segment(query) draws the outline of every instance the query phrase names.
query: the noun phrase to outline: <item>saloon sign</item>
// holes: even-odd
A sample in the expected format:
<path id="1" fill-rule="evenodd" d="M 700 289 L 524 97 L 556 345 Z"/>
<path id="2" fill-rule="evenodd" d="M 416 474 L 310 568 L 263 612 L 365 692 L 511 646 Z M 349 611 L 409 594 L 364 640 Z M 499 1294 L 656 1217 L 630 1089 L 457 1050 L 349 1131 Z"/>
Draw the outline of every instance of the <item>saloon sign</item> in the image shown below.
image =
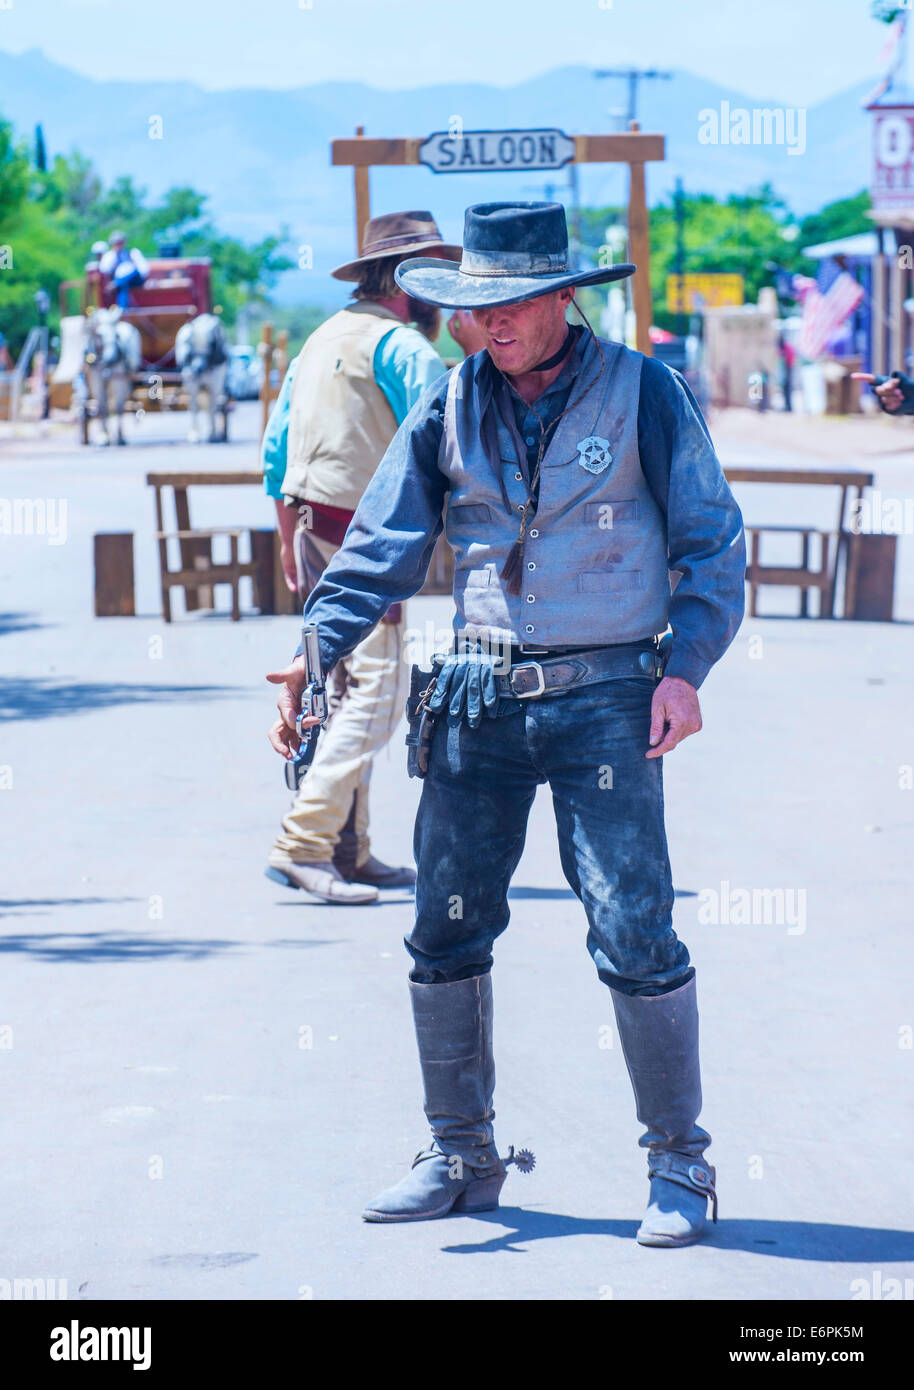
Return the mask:
<path id="1" fill-rule="evenodd" d="M 557 129 L 469 131 L 458 134 L 435 132 L 419 145 L 418 160 L 437 173 L 529 171 L 559 169 L 572 160 L 575 154 L 575 140 Z"/>
<path id="2" fill-rule="evenodd" d="M 873 168 L 872 201 L 875 210 L 914 206 L 914 107 L 901 107 L 875 111 L 873 125 Z"/>

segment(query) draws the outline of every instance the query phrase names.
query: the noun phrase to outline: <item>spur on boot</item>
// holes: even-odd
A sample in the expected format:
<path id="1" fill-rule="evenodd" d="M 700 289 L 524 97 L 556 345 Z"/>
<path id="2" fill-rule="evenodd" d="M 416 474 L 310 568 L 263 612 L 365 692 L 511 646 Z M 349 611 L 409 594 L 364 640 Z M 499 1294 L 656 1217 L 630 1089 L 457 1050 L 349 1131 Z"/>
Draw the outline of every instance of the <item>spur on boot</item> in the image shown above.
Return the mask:
<path id="1" fill-rule="evenodd" d="M 399 1222 L 438 1219 L 451 1213 L 470 1214 L 494 1210 L 499 1206 L 499 1195 L 507 1174 L 507 1167 L 513 1163 L 523 1172 L 530 1171 L 535 1163 L 534 1156 L 524 1149 L 516 1157 L 512 1146 L 506 1159 L 502 1161 L 493 1147 L 479 1153 L 472 1162 L 444 1153 L 434 1139 L 428 1147 L 416 1155 L 409 1173 L 395 1185 L 381 1193 L 362 1213 L 363 1220 L 370 1222 Z"/>

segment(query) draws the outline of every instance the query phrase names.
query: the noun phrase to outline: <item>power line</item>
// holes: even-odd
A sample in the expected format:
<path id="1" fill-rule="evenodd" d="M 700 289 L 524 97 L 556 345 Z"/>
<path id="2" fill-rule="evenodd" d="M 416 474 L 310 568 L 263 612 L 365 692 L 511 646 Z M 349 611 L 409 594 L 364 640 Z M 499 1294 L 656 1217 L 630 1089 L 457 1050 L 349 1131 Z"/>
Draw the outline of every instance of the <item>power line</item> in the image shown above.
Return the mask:
<path id="1" fill-rule="evenodd" d="M 594 75 L 597 79 L 610 78 L 618 78 L 625 79 L 628 84 L 628 107 L 625 128 L 630 128 L 630 122 L 637 120 L 637 110 L 639 83 L 642 79 L 668 80 L 674 76 L 672 72 L 653 69 L 625 68 L 614 68 L 603 70 L 595 70 Z"/>

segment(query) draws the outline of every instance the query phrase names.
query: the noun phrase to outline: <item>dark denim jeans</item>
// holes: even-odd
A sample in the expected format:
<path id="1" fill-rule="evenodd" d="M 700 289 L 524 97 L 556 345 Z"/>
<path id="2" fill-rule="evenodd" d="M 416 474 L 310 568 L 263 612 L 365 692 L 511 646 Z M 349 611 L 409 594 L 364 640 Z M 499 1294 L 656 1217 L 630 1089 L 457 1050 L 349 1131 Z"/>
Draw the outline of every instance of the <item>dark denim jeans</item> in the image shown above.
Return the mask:
<path id="1" fill-rule="evenodd" d="M 509 923 L 507 891 L 523 849 L 528 817 L 537 786 L 548 782 L 552 791 L 563 872 L 584 907 L 589 926 L 587 945 L 602 982 L 624 994 L 661 994 L 679 987 L 693 977 L 688 952 L 672 928 L 673 889 L 663 817 L 662 759 L 647 759 L 653 677 L 611 679 L 563 695 L 500 702 L 497 718 L 484 717 L 479 728 L 438 720 L 415 827 L 414 846 L 418 870 L 415 927 L 405 942 L 414 962 L 409 978 L 418 983 L 450 982 L 490 971 L 493 941 Z"/>

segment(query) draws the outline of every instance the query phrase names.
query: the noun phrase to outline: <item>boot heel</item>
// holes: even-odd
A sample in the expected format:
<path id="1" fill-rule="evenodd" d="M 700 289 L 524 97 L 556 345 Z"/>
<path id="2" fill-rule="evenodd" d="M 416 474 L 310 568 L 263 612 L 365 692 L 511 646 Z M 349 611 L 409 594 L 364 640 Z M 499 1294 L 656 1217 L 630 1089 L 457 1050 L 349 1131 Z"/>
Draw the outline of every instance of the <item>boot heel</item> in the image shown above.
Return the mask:
<path id="1" fill-rule="evenodd" d="M 472 1181 L 457 1198 L 452 1209 L 469 1213 L 496 1209 L 499 1204 L 499 1195 L 506 1176 L 501 1174 Z"/>

